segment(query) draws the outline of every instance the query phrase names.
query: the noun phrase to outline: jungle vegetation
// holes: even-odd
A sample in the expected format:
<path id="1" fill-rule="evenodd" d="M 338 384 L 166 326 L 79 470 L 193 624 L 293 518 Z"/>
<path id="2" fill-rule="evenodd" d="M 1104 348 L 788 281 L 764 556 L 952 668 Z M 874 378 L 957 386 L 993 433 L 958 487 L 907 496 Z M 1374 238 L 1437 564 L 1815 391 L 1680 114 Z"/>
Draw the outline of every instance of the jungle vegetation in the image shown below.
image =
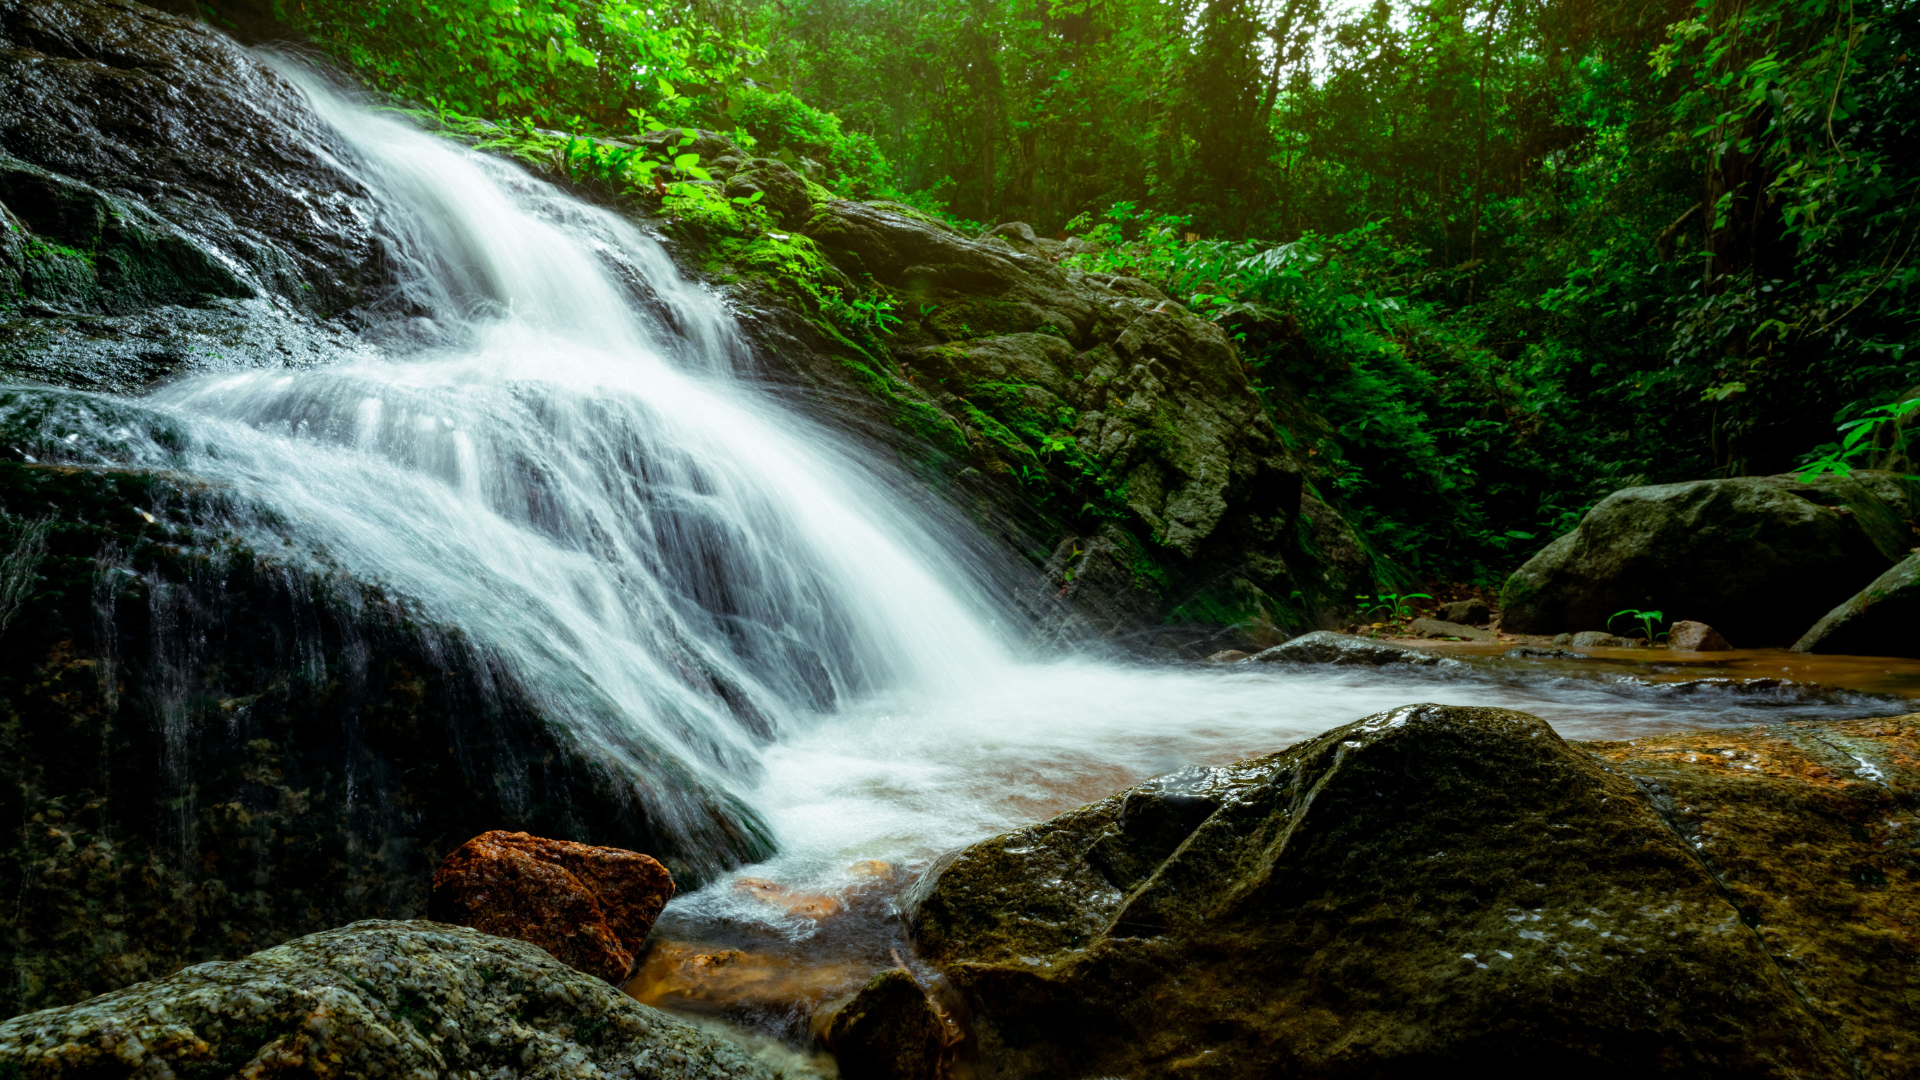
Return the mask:
<path id="1" fill-rule="evenodd" d="M 1107 245 L 1076 260 L 1149 278 L 1229 327 L 1265 386 L 1290 380 L 1330 422 L 1311 448 L 1316 490 L 1341 505 L 1404 581 L 1494 581 L 1619 486 L 1883 462 L 1918 382 L 1915 233 L 1920 227 L 1920 2 L 1897 0 L 1395 0 L 1341 7 L 1318 0 L 706 0 L 659 6 L 611 0 L 276 0 L 273 17 L 324 46 L 383 89 L 440 111 L 595 135 L 682 124 L 732 132 L 846 196 L 899 198 L 971 230 L 1022 219 L 1045 235 L 1082 235 Z M 1838 443 L 1837 427 L 1881 419 L 1873 437 Z M 217 21 L 251 5 L 193 4 Z"/>

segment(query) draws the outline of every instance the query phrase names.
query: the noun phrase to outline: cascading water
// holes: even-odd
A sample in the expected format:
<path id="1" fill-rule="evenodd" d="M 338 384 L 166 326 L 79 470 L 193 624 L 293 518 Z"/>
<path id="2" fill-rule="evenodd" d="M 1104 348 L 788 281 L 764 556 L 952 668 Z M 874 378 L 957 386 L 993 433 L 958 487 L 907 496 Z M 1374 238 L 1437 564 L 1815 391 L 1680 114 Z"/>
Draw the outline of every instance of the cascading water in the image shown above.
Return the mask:
<path id="1" fill-rule="evenodd" d="M 396 304 L 418 313 L 369 341 L 361 358 L 305 370 L 243 370 L 185 378 L 136 403 L 74 393 L 41 408 L 40 431 L 66 461 L 178 470 L 238 494 L 260 517 L 229 524 L 269 542 L 290 533 L 356 577 L 381 584 L 471 637 L 580 737 L 696 784 L 727 790 L 768 816 L 783 853 L 760 873 L 798 890 L 840 888 L 854 859 L 909 862 L 1186 764 L 1267 752 L 1370 712 L 1420 699 L 1529 708 L 1571 734 L 1755 717 L 1720 697 L 1645 703 L 1590 683 L 1451 679 L 1249 665 L 1224 671 L 1022 659 L 1005 601 L 1020 584 L 961 528 L 932 513 L 890 469 L 742 377 L 747 355 L 721 302 L 681 279 L 659 246 L 614 214 L 584 205 L 506 164 L 360 108 L 290 68 L 340 149 L 338 164 L 379 195 L 387 238 L 401 266 Z M 821 925 L 721 882 L 671 908 L 664 931 L 724 935 L 745 926 L 790 942 L 819 936 Z M 699 825 L 663 790 L 647 810 L 662 830 L 697 848 Z"/>

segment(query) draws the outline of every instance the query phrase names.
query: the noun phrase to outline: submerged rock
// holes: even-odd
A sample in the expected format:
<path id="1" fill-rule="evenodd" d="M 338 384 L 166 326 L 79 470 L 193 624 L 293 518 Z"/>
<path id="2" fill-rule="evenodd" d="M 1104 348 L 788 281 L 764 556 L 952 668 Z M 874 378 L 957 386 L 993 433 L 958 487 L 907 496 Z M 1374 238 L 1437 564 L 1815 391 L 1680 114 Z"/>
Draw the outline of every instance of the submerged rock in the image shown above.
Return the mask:
<path id="1" fill-rule="evenodd" d="M 1431 652 L 1383 643 L 1365 638 L 1328 631 L 1315 631 L 1251 656 L 1251 661 L 1265 663 L 1281 662 L 1314 663 L 1347 666 L 1370 666 L 1403 665 L 1422 667 L 1454 665 L 1459 662 Z"/>
<path id="2" fill-rule="evenodd" d="M 902 900 L 920 958 L 938 969 L 964 999 L 981 1074 L 1004 1076 L 1408 1077 L 1440 1074 L 1838 1078 L 1852 1075 L 1848 1042 L 1809 1008 L 1784 963 L 1632 779 L 1561 739 L 1540 719 L 1500 710 L 1418 705 L 1379 714 L 1269 757 L 1177 773 L 1053 819 L 943 856 Z M 1888 1025 L 1872 1037 L 1905 1046 L 1908 1028 Z"/>
<path id="3" fill-rule="evenodd" d="M 434 876 L 428 914 L 434 919 L 532 943 L 576 969 L 619 984 L 627 979 L 650 929 L 676 888 L 664 866 L 647 855 L 618 849 L 537 838 L 523 832 L 493 831 L 472 839 L 449 855 Z"/>
<path id="4" fill-rule="evenodd" d="M 1920 656 L 1920 553 L 1907 557 L 1814 623 L 1791 647 L 1797 652 L 1909 657 Z"/>
<path id="5" fill-rule="evenodd" d="M 74 1005 L 20 1016 L 0 1024 L 0 1074 L 35 1080 L 83 1076 L 104 1080 L 162 1077 L 290 1076 L 372 1078 L 467 1077 L 587 1080 L 772 1080 L 773 1074 L 725 1040 L 641 1004 L 600 980 L 576 971 L 528 944 L 437 923 L 369 921 L 310 936 L 231 962 L 209 963 Z"/>
<path id="6" fill-rule="evenodd" d="M 1559 538 L 1510 576 L 1502 590 L 1503 630 L 1516 633 L 1554 633 L 1575 627 L 1603 625 L 1618 611 L 1631 608 L 1682 613 L 1730 632 L 1749 647 L 1784 645 L 1907 553 L 1912 502 L 1909 483 L 1900 477 L 1862 472 L 1848 478 L 1826 477 L 1806 485 L 1789 476 L 1704 481 L 1631 488 L 1613 493 L 1589 511 L 1576 530 Z"/>

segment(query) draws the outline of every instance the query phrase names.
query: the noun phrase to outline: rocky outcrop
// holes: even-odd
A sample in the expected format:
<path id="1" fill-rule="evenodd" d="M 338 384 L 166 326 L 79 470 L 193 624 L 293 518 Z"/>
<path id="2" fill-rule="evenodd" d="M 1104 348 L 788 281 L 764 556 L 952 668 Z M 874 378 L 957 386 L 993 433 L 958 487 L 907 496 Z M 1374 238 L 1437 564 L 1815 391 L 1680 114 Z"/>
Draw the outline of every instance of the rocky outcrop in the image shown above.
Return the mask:
<path id="1" fill-rule="evenodd" d="M 74 1001 L 208 960 L 230 958 L 359 918 L 424 915 L 432 872 L 446 854 L 477 834 L 500 826 L 660 854 L 684 882 L 769 853 L 770 841 L 751 813 L 643 746 L 589 749 L 547 718 L 538 698 L 462 635 L 422 620 L 387 594 L 306 564 L 265 558 L 217 529 L 237 511 L 222 494 L 170 476 L 0 462 L 0 829 L 0 893 L 9 899 L 0 939 L 0 1015 Z M 676 816 L 656 816 L 664 793 Z"/>
<path id="2" fill-rule="evenodd" d="M 1907 557 L 1822 617 L 1791 646 L 1797 652 L 1911 657 L 1920 656 L 1920 553 Z"/>
<path id="3" fill-rule="evenodd" d="M 373 225 L 382 215 L 369 192 L 343 168 L 291 86 L 218 32 L 127 0 L 25 0 L 0 6 L 0 360 L 0 374 L 92 389 L 130 391 L 188 369 L 254 364 L 311 363 L 354 350 L 353 332 L 415 313 L 391 290 L 386 245 Z"/>
<path id="4" fill-rule="evenodd" d="M 1455 638 L 1465 640 L 1494 641 L 1498 636 L 1489 631 L 1479 629 L 1473 626 L 1432 618 L 1415 618 L 1408 623 L 1408 634 L 1415 637 L 1432 638 Z"/>
<path id="5" fill-rule="evenodd" d="M 961 996 L 978 1074 L 1008 1076 L 1412 1077 L 1457 1072 L 1586 1076 L 1779 1077 L 1912 1076 L 1910 995 L 1920 988 L 1913 907 L 1920 743 L 1914 717 L 1582 746 L 1565 743 L 1540 719 L 1500 710 L 1416 705 L 1367 718 L 1270 757 L 1172 774 L 1052 820 L 941 857 L 902 901 L 920 959 Z M 886 1046 L 921 1045 L 896 1033 Z"/>
<path id="6" fill-rule="evenodd" d="M 374 921 L 317 934 L 232 962 L 209 963 L 79 1004 L 20 1016 L 0 1024 L 0 1075 L 39 1080 L 85 1076 L 105 1080 L 162 1077 L 508 1077 L 551 1080 L 775 1080 L 775 1074 L 723 1039 L 640 1004 L 610 985 L 571 969 L 530 945 L 438 923 Z"/>
<path id="7" fill-rule="evenodd" d="M 1509 577 L 1502 591 L 1502 629 L 1517 634 L 1604 629 L 1612 615 L 1624 609 L 1660 610 L 1670 617 L 1710 623 L 1745 647 L 1782 646 L 1793 642 L 1818 618 L 1907 554 L 1913 538 L 1914 497 L 1911 482 L 1889 474 L 1858 472 L 1847 478 L 1827 476 L 1805 485 L 1790 476 L 1703 481 L 1626 489 L 1612 494 L 1589 511 L 1576 530 L 1556 540 Z"/>

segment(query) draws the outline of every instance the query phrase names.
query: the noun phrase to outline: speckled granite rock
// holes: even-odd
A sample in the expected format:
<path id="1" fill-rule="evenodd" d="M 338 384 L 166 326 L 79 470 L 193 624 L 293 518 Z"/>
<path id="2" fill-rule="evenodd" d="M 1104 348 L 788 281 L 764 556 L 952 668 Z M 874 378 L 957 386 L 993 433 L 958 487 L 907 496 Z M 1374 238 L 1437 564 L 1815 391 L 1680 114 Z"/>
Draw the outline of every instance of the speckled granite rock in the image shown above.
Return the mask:
<path id="1" fill-rule="evenodd" d="M 575 971 L 532 946 L 464 928 L 426 922 L 367 921 L 300 939 L 237 961 L 208 963 L 74 1005 L 27 1014 L 0 1024 L 0 1074 L 29 1080 L 244 1076 L 493 1080 L 772 1080 L 773 1075 L 729 1042 L 640 1004 L 602 981 Z"/>
<path id="2" fill-rule="evenodd" d="M 652 926 L 676 888 L 670 874 L 658 861 L 642 853 L 531 836 L 527 833 L 495 830 L 469 840 L 446 858 L 434 875 L 428 914 L 434 919 L 532 943 L 574 968 L 618 984 L 625 982 Z"/>
<path id="3" fill-rule="evenodd" d="M 1810 1006 L 1775 952 L 1636 784 L 1525 713 L 1421 704 L 1370 717 L 1269 757 L 1172 774 L 1106 800 L 942 857 L 903 899 L 917 949 L 965 998 L 980 1075 L 1006 1077 L 1245 1078 L 1489 1076 L 1831 1078 L 1854 1076 L 1855 1046 Z M 1912 1026 L 1875 1025 L 1869 1037 L 1902 1048 L 1912 1041 Z"/>
<path id="4" fill-rule="evenodd" d="M 1315 631 L 1252 655 L 1249 662 L 1268 663 L 1284 662 L 1326 664 L 1345 666 L 1372 666 L 1403 665 L 1417 667 L 1455 667 L 1459 661 L 1425 650 L 1387 644 L 1366 638 L 1329 631 Z"/>

